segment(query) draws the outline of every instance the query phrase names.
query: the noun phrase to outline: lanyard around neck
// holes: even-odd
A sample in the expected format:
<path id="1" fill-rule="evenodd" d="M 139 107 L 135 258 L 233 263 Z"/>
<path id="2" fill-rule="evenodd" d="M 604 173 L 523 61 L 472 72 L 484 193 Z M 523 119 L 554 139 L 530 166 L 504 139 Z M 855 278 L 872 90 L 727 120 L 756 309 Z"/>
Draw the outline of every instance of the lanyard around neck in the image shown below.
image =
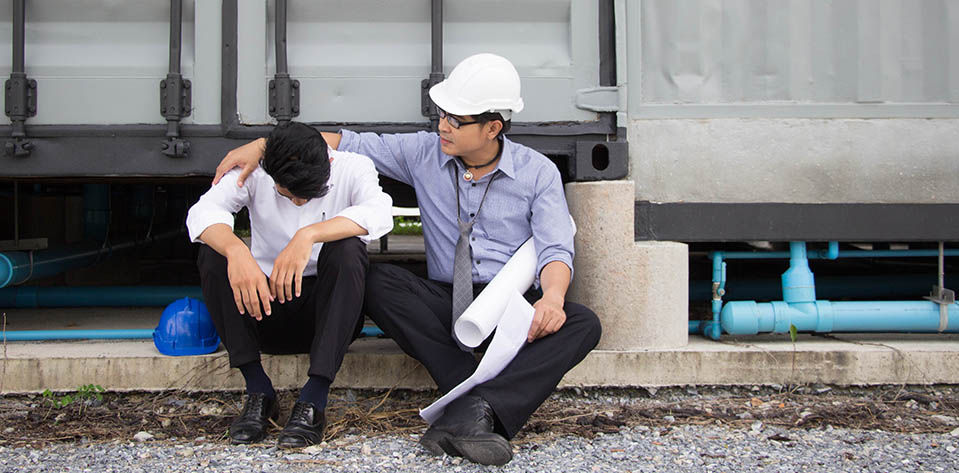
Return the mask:
<path id="1" fill-rule="evenodd" d="M 459 184 L 456 177 L 457 171 L 455 161 L 451 169 L 451 175 L 452 181 L 456 195 L 456 213 L 458 222 L 463 222 L 460 218 L 460 199 Z M 479 214 L 489 190 L 491 184 L 497 175 L 494 173 L 490 178 L 484 191 L 484 193 L 478 208 L 470 222 L 474 222 L 478 218 Z"/>

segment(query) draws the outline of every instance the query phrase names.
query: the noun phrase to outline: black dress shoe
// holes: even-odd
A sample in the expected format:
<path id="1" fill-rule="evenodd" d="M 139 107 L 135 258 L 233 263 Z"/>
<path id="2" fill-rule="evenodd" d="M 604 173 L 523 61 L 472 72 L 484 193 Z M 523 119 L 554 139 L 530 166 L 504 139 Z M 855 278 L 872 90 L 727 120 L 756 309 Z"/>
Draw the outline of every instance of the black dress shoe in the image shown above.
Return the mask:
<path id="1" fill-rule="evenodd" d="M 435 422 L 420 439 L 420 444 L 433 455 L 448 454 L 452 456 L 461 456 L 473 462 L 486 465 L 504 465 L 512 459 L 512 449 L 507 439 L 494 432 L 494 414 L 492 408 L 482 397 L 475 395 L 467 395 L 455 400 L 448 405 L 443 416 Z"/>
<path id="2" fill-rule="evenodd" d="M 279 435 L 277 445 L 282 448 L 298 448 L 320 443 L 323 437 L 326 421 L 324 412 L 316 412 L 312 403 L 297 401 L 294 405 L 289 419 L 286 425 Z"/>
<path id="3" fill-rule="evenodd" d="M 229 430 L 232 444 L 247 444 L 259 442 L 265 437 L 269 419 L 278 420 L 278 410 L 276 400 L 261 393 L 251 393 L 246 396 L 243 409 L 240 415 L 233 420 Z"/>

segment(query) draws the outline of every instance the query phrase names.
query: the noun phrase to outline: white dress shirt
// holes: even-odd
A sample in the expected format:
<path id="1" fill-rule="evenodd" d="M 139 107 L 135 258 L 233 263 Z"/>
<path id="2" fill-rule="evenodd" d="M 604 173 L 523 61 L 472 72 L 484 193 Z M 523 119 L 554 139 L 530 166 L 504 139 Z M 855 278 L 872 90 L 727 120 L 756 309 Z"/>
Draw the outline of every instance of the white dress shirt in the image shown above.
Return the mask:
<path id="1" fill-rule="evenodd" d="M 272 178 L 260 166 L 247 178 L 243 187 L 237 187 L 238 168 L 228 172 L 190 208 L 186 223 L 191 240 L 198 243 L 200 234 L 213 224 L 221 223 L 233 228 L 235 215 L 243 206 L 249 209 L 251 224 L 251 253 L 262 271 L 269 276 L 276 258 L 300 228 L 340 216 L 348 218 L 366 230 L 369 234 L 358 237 L 367 242 L 380 237 L 392 230 L 391 197 L 382 191 L 374 165 L 368 157 L 359 154 L 329 149 L 331 171 L 329 192 L 325 196 L 309 200 L 306 204 L 299 206 L 277 192 Z M 323 243 L 318 243 L 313 246 L 309 262 L 302 276 L 315 276 L 316 264 Z"/>

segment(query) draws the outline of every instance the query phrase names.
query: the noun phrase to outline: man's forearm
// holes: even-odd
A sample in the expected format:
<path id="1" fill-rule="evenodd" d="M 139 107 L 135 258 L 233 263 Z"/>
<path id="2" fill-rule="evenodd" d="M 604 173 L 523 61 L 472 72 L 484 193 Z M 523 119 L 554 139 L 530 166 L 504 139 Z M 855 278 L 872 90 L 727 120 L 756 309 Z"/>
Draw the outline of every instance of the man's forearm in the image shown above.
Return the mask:
<path id="1" fill-rule="evenodd" d="M 321 133 L 324 139 L 330 148 L 337 150 L 342 137 L 342 135 L 338 133 L 322 132 Z"/>
<path id="2" fill-rule="evenodd" d="M 223 256 L 228 259 L 235 254 L 244 252 L 249 254 L 249 249 L 240 238 L 236 236 L 230 227 L 225 224 L 220 223 L 211 225 L 200 234 L 199 239 Z"/>
<path id="3" fill-rule="evenodd" d="M 540 275 L 540 282 L 543 290 L 544 298 L 548 298 L 565 301 L 565 296 L 569 286 L 571 274 L 570 268 L 563 261 L 553 261 L 545 265 Z"/>
<path id="4" fill-rule="evenodd" d="M 346 217 L 338 216 L 326 221 L 320 222 L 301 228 L 300 231 L 305 233 L 311 242 L 316 243 L 335 241 L 368 234 L 367 230 L 358 224 Z"/>

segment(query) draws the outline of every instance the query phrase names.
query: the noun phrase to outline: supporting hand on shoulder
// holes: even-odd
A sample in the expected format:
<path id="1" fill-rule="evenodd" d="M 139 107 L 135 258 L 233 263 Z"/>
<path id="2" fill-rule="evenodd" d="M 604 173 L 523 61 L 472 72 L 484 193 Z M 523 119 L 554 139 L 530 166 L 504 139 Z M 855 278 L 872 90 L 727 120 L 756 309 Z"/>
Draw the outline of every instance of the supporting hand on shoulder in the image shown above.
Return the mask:
<path id="1" fill-rule="evenodd" d="M 237 181 L 237 186 L 242 187 L 246 179 L 259 165 L 260 160 L 262 159 L 266 144 L 266 138 L 260 138 L 230 151 L 223 159 L 217 167 L 215 176 L 213 180 L 213 185 L 217 184 L 224 174 L 236 167 L 242 167 L 241 173 Z"/>

